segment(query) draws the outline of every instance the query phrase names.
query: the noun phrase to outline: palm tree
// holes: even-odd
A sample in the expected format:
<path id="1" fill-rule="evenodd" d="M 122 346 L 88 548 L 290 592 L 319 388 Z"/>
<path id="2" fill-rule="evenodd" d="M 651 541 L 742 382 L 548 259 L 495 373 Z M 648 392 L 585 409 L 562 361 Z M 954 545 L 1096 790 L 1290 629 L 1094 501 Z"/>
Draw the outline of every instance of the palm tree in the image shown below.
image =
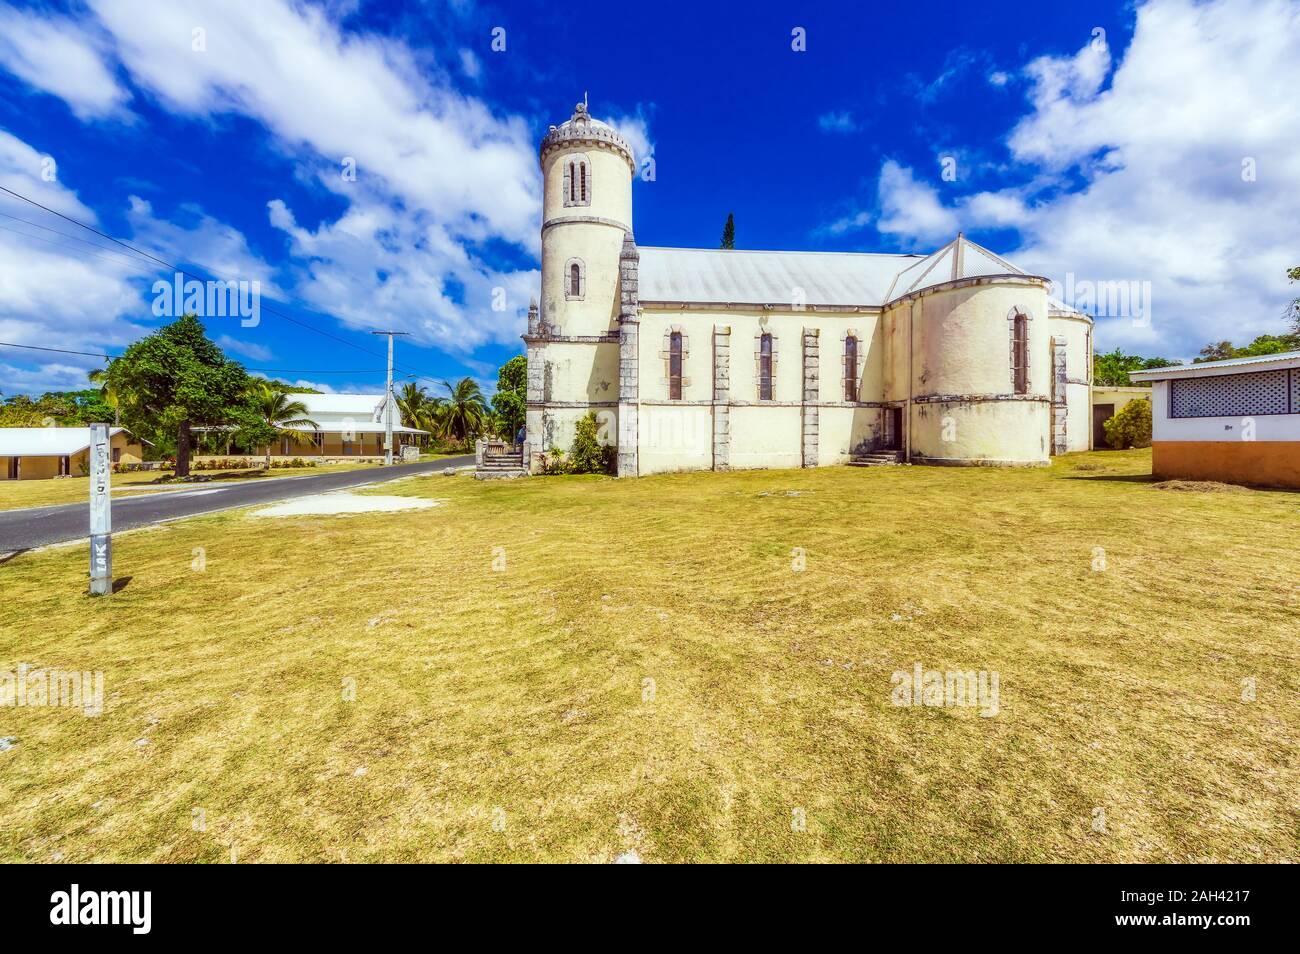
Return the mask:
<path id="1" fill-rule="evenodd" d="M 401 423 L 408 427 L 418 428 L 425 411 L 425 405 L 428 398 L 425 388 L 417 385 L 412 382 L 406 382 L 396 397 L 396 404 L 400 414 Z"/>
<path id="2" fill-rule="evenodd" d="M 99 385 L 104 401 L 114 412 L 114 426 L 120 425 L 121 412 L 120 399 L 116 391 L 109 382 L 109 368 L 91 370 L 88 374 L 88 378 L 91 383 Z"/>
<path id="3" fill-rule="evenodd" d="M 442 407 L 446 402 L 446 398 L 429 396 L 425 388 L 408 381 L 396 397 L 396 402 L 403 425 L 435 434 L 439 431 L 439 423 Z M 422 443 L 427 442 L 427 435 L 421 438 Z"/>
<path id="4" fill-rule="evenodd" d="M 297 443 L 308 443 L 314 441 L 319 424 L 305 416 L 309 413 L 305 404 L 300 400 L 292 398 L 290 394 L 264 384 L 258 384 L 254 393 L 254 400 L 257 412 L 265 424 L 274 430 L 276 439 L 289 436 Z M 271 470 L 272 445 L 268 442 L 266 456 L 266 470 Z"/>
<path id="5" fill-rule="evenodd" d="M 480 432 L 488 410 L 486 401 L 477 383 L 471 377 L 464 377 L 454 385 L 448 381 L 443 382 L 449 393 L 438 415 L 438 430 L 443 436 L 462 442 L 466 441 Z"/>

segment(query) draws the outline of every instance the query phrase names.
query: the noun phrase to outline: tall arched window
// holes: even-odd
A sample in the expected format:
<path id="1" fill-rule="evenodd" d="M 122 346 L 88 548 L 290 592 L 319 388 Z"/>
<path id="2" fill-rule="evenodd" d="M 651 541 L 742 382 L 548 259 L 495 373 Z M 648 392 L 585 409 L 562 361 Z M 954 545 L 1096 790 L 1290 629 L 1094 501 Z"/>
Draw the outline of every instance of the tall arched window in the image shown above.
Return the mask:
<path id="1" fill-rule="evenodd" d="M 682 396 L 683 344 L 681 332 L 674 332 L 670 335 L 669 350 L 669 400 L 680 400 Z"/>
<path id="2" fill-rule="evenodd" d="M 565 206 L 590 206 L 592 187 L 590 163 L 586 154 L 573 154 L 563 161 L 562 199 Z"/>
<path id="3" fill-rule="evenodd" d="M 857 369 L 858 361 L 858 341 L 855 335 L 848 335 L 845 340 L 844 369 L 844 401 L 849 402 L 856 402 L 858 393 Z"/>
<path id="4" fill-rule="evenodd" d="M 565 298 L 571 300 L 581 300 L 585 298 L 585 265 L 580 258 L 570 258 L 565 265 L 563 284 Z"/>
<path id="5" fill-rule="evenodd" d="M 773 367 L 772 338 L 771 334 L 765 333 L 760 338 L 759 361 L 759 400 L 772 400 L 773 392 L 773 386 L 772 375 Z"/>
<path id="6" fill-rule="evenodd" d="M 1013 316 L 1012 341 L 1012 367 L 1014 390 L 1015 394 L 1027 394 L 1029 387 L 1029 375 L 1028 362 L 1029 358 L 1028 335 L 1028 316 L 1018 312 Z"/>

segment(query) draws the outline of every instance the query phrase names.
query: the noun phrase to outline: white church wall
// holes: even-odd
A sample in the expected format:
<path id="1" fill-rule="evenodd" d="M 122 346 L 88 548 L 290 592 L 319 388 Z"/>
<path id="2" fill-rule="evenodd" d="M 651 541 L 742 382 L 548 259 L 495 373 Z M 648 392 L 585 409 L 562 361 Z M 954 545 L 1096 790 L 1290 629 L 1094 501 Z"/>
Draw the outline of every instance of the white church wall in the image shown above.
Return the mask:
<path id="1" fill-rule="evenodd" d="M 1092 323 L 1084 316 L 1052 316 L 1049 323 L 1051 337 L 1065 337 L 1066 345 L 1067 451 L 1086 451 L 1090 448 L 1091 418 L 1091 390 L 1089 386 L 1091 363 Z"/>
<path id="2" fill-rule="evenodd" d="M 732 469 L 763 468 L 797 468 L 801 466 L 801 409 L 797 406 L 749 406 L 731 407 L 730 414 L 730 465 Z"/>
<path id="3" fill-rule="evenodd" d="M 666 472 L 712 469 L 712 407 L 705 405 L 679 405 L 649 404 L 640 406 L 638 413 L 638 450 L 640 473 L 644 475 Z"/>

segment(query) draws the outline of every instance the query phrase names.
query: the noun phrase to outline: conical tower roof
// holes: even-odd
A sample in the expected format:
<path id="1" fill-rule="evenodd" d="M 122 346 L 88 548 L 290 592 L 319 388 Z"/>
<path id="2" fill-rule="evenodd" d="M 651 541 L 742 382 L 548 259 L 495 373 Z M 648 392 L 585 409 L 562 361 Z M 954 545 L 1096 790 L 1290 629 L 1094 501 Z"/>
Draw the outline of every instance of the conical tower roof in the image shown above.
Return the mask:
<path id="1" fill-rule="evenodd" d="M 1026 275 L 1024 271 L 992 252 L 966 238 L 961 232 L 954 240 L 930 255 L 911 265 L 897 275 L 886 297 L 888 302 L 926 288 L 961 279 L 997 275 Z"/>

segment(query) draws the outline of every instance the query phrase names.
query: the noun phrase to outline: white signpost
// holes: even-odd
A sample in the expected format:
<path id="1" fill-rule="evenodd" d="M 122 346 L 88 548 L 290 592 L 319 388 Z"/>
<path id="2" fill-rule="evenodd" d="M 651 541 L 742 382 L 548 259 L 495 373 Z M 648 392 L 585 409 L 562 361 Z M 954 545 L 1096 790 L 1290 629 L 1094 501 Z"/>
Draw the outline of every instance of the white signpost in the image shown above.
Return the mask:
<path id="1" fill-rule="evenodd" d="M 90 594 L 94 597 L 111 593 L 112 581 L 111 525 L 109 442 L 109 424 L 92 424 L 89 454 L 90 486 Z"/>

